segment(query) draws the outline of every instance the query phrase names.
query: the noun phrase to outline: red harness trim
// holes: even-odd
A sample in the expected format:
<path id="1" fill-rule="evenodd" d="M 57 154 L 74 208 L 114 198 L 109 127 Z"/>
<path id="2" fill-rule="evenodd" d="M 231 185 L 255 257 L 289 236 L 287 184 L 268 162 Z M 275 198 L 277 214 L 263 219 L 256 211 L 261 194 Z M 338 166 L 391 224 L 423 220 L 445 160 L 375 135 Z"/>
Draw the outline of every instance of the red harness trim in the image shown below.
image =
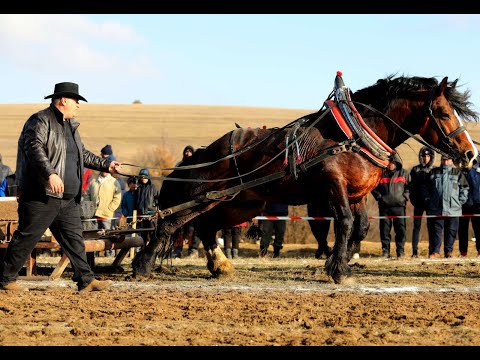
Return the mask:
<path id="1" fill-rule="evenodd" d="M 353 133 L 349 126 L 346 122 L 338 106 L 333 106 L 335 101 L 331 100 L 326 100 L 325 102 L 328 107 L 332 107 L 331 110 L 332 114 L 336 121 L 342 131 L 349 139 L 353 137 Z"/>
<path id="2" fill-rule="evenodd" d="M 422 136 L 425 132 L 430 120 L 430 117 L 428 116 L 427 115 L 425 123 L 421 129 L 419 133 Z"/>
<path id="3" fill-rule="evenodd" d="M 325 102 L 331 109 L 331 113 L 341 130 L 345 135 L 348 139 L 352 138 L 354 134 L 352 130 L 346 121 L 338 106 L 331 107 L 335 104 L 333 100 L 326 100 Z M 387 167 L 390 161 L 388 160 L 383 160 L 378 158 L 374 155 L 366 148 L 362 147 L 360 151 L 361 153 L 379 166 Z M 383 141 L 379 143 L 383 146 L 386 146 Z M 369 130 L 368 126 L 363 123 L 367 130 Z M 386 149 L 390 152 L 390 148 L 387 145 Z M 361 117 L 359 114 L 357 116 Z"/>
<path id="4" fill-rule="evenodd" d="M 390 153 L 393 155 L 397 153 L 396 152 L 383 142 L 383 140 L 378 137 L 363 120 L 363 119 L 356 109 L 351 101 L 349 92 L 348 95 L 348 101 L 350 108 L 354 111 L 356 115 L 358 120 L 364 129 L 381 145 Z"/>
<path id="5" fill-rule="evenodd" d="M 393 182 L 395 183 L 399 183 L 400 182 L 406 184 L 406 180 L 404 176 L 401 176 L 393 178 Z M 385 177 L 380 180 L 380 184 L 383 184 L 390 183 L 390 182 L 392 178 L 386 177 Z"/>

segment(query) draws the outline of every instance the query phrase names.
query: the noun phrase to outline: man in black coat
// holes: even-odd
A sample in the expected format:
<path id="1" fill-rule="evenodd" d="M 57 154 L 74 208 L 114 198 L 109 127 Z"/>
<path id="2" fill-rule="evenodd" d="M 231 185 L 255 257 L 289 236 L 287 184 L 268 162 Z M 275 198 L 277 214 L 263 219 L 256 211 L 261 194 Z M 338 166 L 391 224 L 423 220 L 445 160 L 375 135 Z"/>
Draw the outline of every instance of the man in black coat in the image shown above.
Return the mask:
<path id="1" fill-rule="evenodd" d="M 80 100 L 87 101 L 79 93 L 77 84 L 68 82 L 55 84 L 54 94 L 44 97 L 52 99 L 49 107 L 34 114 L 26 121 L 19 138 L 17 151 L 16 180 L 18 187 L 19 205 L 18 203 L 19 223 L 8 247 L 4 260 L 0 262 L 0 290 L 21 291 L 28 291 L 27 287 L 21 285 L 17 282 L 18 274 L 43 234 L 49 228 L 61 247 L 63 252 L 70 260 L 73 270 L 73 279 L 81 292 L 104 290 L 111 285 L 111 281 L 100 281 L 94 278 L 94 274 L 87 261 L 80 210 L 82 177 L 84 166 L 93 170 L 115 172 L 121 169 L 121 163 L 102 158 L 85 149 L 78 130 L 80 124 L 75 119 Z"/>
<path id="2" fill-rule="evenodd" d="M 413 213 L 414 217 L 413 221 L 412 238 L 412 257 L 418 257 L 418 246 L 423 214 L 426 213 L 427 207 L 421 191 L 422 187 L 429 181 L 428 178 L 434 165 L 435 159 L 435 154 L 432 150 L 425 146 L 420 149 L 418 156 L 419 164 L 415 166 L 411 169 L 409 174 L 410 178 L 409 184 L 410 196 L 410 201 L 414 208 Z"/>
<path id="3" fill-rule="evenodd" d="M 395 232 L 396 254 L 398 259 L 404 256 L 404 247 L 406 236 L 406 204 L 409 196 L 408 179 L 408 173 L 402 166 L 400 161 L 395 160 L 390 162 L 376 188 L 371 192 L 373 196 L 378 203 L 379 209 L 379 215 L 385 217 L 380 220 L 379 225 L 382 248 L 382 257 L 390 257 L 391 230 L 393 226 Z M 388 218 L 388 216 L 396 216 L 393 218 Z"/>

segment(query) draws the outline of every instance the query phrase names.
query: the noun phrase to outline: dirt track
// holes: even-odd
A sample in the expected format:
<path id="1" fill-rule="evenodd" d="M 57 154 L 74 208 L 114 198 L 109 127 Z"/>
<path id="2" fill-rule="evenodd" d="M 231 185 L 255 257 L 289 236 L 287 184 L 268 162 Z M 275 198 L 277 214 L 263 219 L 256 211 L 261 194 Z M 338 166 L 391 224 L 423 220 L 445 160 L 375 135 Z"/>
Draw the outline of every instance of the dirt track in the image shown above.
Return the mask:
<path id="1" fill-rule="evenodd" d="M 229 278 L 211 279 L 205 265 L 205 258 L 175 260 L 165 268 L 169 271 L 157 271 L 149 281 L 138 282 L 130 278 L 130 267 L 127 259 L 123 273 L 111 274 L 105 261 L 97 261 L 98 277 L 114 279 L 111 291 L 78 294 L 68 271 L 57 281 L 21 281 L 30 287 L 30 292 L 21 294 L 0 292 L 0 345 L 265 345 L 480 345 L 480 260 L 475 257 L 431 260 L 426 258 L 398 260 L 378 258 L 379 242 L 363 244 L 361 259 L 351 261 L 356 281 L 354 285 L 335 285 L 323 271 L 324 260 L 314 260 L 314 245 L 286 245 L 282 259 L 256 257 L 256 245 L 242 243 L 242 258 L 233 260 L 236 270 L 235 276 Z M 46 271 L 55 258 L 39 258 Z"/>

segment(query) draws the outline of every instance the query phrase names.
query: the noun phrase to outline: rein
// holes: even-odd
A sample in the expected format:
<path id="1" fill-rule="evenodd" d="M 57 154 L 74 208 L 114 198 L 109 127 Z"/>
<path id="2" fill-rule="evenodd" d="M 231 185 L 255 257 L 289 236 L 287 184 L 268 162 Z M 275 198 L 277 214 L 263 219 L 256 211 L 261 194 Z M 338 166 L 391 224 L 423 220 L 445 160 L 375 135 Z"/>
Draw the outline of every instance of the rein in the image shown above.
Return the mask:
<path id="1" fill-rule="evenodd" d="M 288 174 L 288 170 L 283 170 L 272 174 L 255 179 L 221 191 L 210 191 L 194 200 L 171 207 L 163 210 L 159 210 L 159 217 L 162 219 L 176 212 L 182 211 L 205 202 L 218 201 L 227 196 L 234 196 L 243 190 L 270 182 L 281 178 Z M 360 146 L 356 145 L 354 141 L 346 141 L 324 149 L 322 153 L 299 166 L 303 172 L 305 171 L 327 157 L 344 152 L 357 152 L 361 150 Z"/>
<path id="2" fill-rule="evenodd" d="M 353 101 L 356 104 L 358 104 L 378 114 L 392 123 L 402 131 L 406 134 L 420 143 L 443 156 L 450 157 L 450 155 L 430 144 L 429 144 L 421 138 L 414 134 L 403 128 L 387 115 L 370 106 L 370 105 L 359 102 Z M 449 139 L 453 137 L 466 130 L 464 126 L 458 128 L 448 135 Z M 427 117 L 425 125 L 423 125 L 422 129 L 425 128 L 429 121 L 429 118 Z M 443 137 L 448 137 L 446 136 L 442 130 Z M 432 118 L 437 121 L 433 115 L 432 113 Z M 477 144 L 480 144 L 480 143 L 473 141 Z M 431 108 L 430 111 L 431 114 Z"/>
<path id="3" fill-rule="evenodd" d="M 336 104 L 336 102 L 330 106 L 311 123 L 302 134 L 295 138 L 297 140 L 289 144 L 282 150 L 268 161 L 260 166 L 247 173 L 229 178 L 215 179 L 194 179 L 176 178 L 165 176 L 154 177 L 152 175 L 149 179 L 186 182 L 210 183 L 241 179 L 252 174 L 273 162 L 275 160 L 281 155 L 289 149 L 295 146 L 297 141 L 298 141 L 309 132 L 307 130 L 315 126 L 321 119 L 327 115 Z M 205 167 L 237 156 L 251 149 L 280 131 L 302 120 L 305 117 L 302 117 L 278 129 L 264 138 L 236 152 L 217 160 L 211 162 L 198 164 L 194 165 L 168 168 L 161 168 L 157 170 L 184 170 Z M 136 177 L 139 175 L 126 174 L 118 172 L 119 175 L 129 177 Z M 130 164 L 121 164 L 124 165 L 137 167 L 141 166 Z M 325 105 L 318 111 L 319 113 L 324 107 Z"/>
<path id="4" fill-rule="evenodd" d="M 286 147 L 271 159 L 265 163 L 251 171 L 242 175 L 237 170 L 238 176 L 228 178 L 216 179 L 196 179 L 174 178 L 166 176 L 150 177 L 150 179 L 198 183 L 211 183 L 235 180 L 239 179 L 241 183 L 238 187 L 242 187 L 257 180 L 253 180 L 243 184 L 242 179 L 270 164 L 285 152 L 288 154 L 288 150 L 296 145 L 298 146 L 298 141 L 309 132 L 307 131 L 314 126 L 336 106 L 340 103 L 337 100 L 330 105 L 325 104 L 318 110 L 318 114 L 326 105 L 325 111 L 320 115 L 307 127 L 305 131 L 289 144 L 287 143 Z M 303 116 L 276 130 L 264 138 L 224 157 L 211 162 L 174 167 L 161 168 L 157 170 L 187 170 L 205 167 L 233 158 L 236 164 L 236 157 L 250 150 L 286 128 L 298 123 L 305 117 Z M 435 89 L 431 89 L 428 99 L 425 105 L 426 120 L 420 132 L 422 135 L 432 118 L 440 131 L 442 136 L 442 140 L 451 152 L 455 152 L 450 145 L 451 139 L 467 129 L 462 125 L 447 135 L 440 126 L 431 109 Z M 450 155 L 423 140 L 423 139 L 403 128 L 387 115 L 374 108 L 369 105 L 360 102 L 352 101 L 352 103 L 358 104 L 388 120 L 407 135 L 423 145 L 440 154 L 449 157 Z M 330 149 L 325 149 L 318 156 L 298 166 L 302 171 L 324 159 L 324 154 L 328 153 Z M 356 144 L 349 149 L 343 151 L 359 151 L 360 147 Z M 118 172 L 119 175 L 127 177 L 136 177 L 139 175 L 126 174 Z M 126 163 L 123 165 L 141 168 L 142 166 Z M 327 100 L 333 98 L 334 92 L 332 91 Z M 480 145 L 478 141 L 471 140 L 476 144 Z M 267 178 L 271 175 L 257 179 L 258 180 Z M 287 174 L 286 169 L 280 173 Z M 341 142 L 337 145 L 342 148 Z M 295 171 L 293 176 L 297 177 Z M 296 150 L 294 147 L 292 153 Z"/>

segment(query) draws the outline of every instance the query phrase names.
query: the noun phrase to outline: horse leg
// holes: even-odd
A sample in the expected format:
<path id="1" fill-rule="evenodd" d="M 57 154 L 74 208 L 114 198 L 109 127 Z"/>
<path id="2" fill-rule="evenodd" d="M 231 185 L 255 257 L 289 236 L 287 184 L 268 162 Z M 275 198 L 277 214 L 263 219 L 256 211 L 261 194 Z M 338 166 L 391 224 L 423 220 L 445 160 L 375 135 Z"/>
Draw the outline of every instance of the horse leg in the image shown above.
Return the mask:
<path id="1" fill-rule="evenodd" d="M 159 248 L 161 244 L 167 244 L 172 235 L 180 227 L 173 224 L 172 221 L 166 220 L 158 220 L 155 233 L 145 247 L 136 254 L 132 262 L 133 278 L 147 278 L 149 277 L 154 266 L 158 254 Z"/>
<path id="2" fill-rule="evenodd" d="M 148 277 L 155 263 L 157 256 L 163 247 L 165 247 L 170 244 L 170 239 L 174 232 L 186 223 L 205 212 L 207 212 L 220 203 L 219 201 L 215 201 L 195 211 L 186 210 L 183 215 L 158 221 L 155 234 L 145 247 L 140 251 L 136 255 L 132 262 L 133 277 Z"/>
<path id="3" fill-rule="evenodd" d="M 332 249 L 328 246 L 328 242 L 327 240 L 330 227 L 331 220 L 322 220 L 318 221 L 314 220 L 309 220 L 309 225 L 312 232 L 318 244 L 317 250 L 315 254 L 315 258 L 320 259 L 324 253 L 327 258 L 331 255 Z M 309 217 L 324 216 L 330 212 L 326 208 L 323 212 L 313 203 L 307 203 L 307 212 Z"/>
<path id="4" fill-rule="evenodd" d="M 201 240 L 204 248 L 207 259 L 207 267 L 211 274 L 215 277 L 228 276 L 234 274 L 234 268 L 232 264 L 226 257 L 221 249 L 216 242 L 216 231 L 210 227 L 205 226 L 197 228 L 197 233 Z"/>
<path id="5" fill-rule="evenodd" d="M 345 187 L 337 186 L 332 192 L 333 199 L 337 199 L 337 202 L 332 202 L 337 220 L 335 222 L 335 242 L 332 255 L 327 260 L 325 264 L 325 268 L 328 275 L 331 276 L 335 283 L 339 284 L 343 284 L 351 281 L 351 269 L 348 264 L 347 253 L 347 240 L 349 239 L 353 229 L 353 215 L 348 201 Z"/>
<path id="6" fill-rule="evenodd" d="M 355 212 L 354 227 L 348 243 L 348 261 L 352 258 L 354 253 L 360 253 L 360 245 L 362 240 L 367 236 L 370 225 L 370 222 L 368 218 L 368 212 L 367 214 L 366 204 L 363 199 L 362 202 L 356 206 L 356 207 L 353 211 Z"/>

